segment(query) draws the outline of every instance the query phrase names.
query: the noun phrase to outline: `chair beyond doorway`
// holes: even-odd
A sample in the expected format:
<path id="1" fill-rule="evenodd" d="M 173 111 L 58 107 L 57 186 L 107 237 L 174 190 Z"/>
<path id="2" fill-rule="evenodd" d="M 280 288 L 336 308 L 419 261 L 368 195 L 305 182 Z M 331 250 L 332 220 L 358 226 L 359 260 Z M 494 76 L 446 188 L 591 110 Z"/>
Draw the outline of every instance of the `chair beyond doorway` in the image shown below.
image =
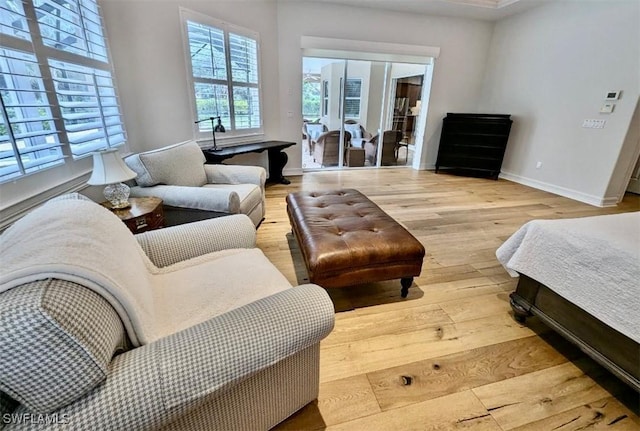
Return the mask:
<path id="1" fill-rule="evenodd" d="M 383 132 L 382 139 L 382 152 L 381 165 L 384 166 L 396 165 L 397 163 L 399 148 L 402 146 L 400 142 L 403 136 L 402 132 L 397 130 L 388 130 Z M 375 165 L 375 161 L 377 156 L 379 136 L 377 133 L 372 139 L 365 143 L 365 150 L 366 158 L 371 165 Z"/>

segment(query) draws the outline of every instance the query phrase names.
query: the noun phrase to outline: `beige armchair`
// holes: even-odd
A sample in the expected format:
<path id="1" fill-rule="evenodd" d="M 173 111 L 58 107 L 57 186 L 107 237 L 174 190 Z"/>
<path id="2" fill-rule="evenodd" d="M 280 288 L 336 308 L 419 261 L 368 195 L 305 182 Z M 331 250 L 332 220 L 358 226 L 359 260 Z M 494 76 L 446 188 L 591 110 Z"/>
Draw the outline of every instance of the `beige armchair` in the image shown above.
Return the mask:
<path id="1" fill-rule="evenodd" d="M 0 269 L 0 405 L 0 427 L 8 430 L 268 430 L 319 396 L 319 342 L 333 329 L 334 306 L 324 289 L 310 284 L 294 288 L 255 246 L 256 233 L 253 224 L 244 214 L 218 218 L 133 235 L 112 212 L 78 195 L 69 195 L 50 201 L 16 222 L 0 236 L 3 263 Z"/>
<path id="2" fill-rule="evenodd" d="M 265 191 L 266 171 L 263 167 L 232 165 L 219 165 L 205 164 L 206 159 L 196 141 L 187 141 L 181 143 L 133 155 L 125 158 L 125 163 L 138 174 L 131 189 L 131 197 L 155 196 L 163 199 L 165 224 L 169 226 L 230 214 L 246 214 L 257 227 L 265 215 Z"/>
<path id="3" fill-rule="evenodd" d="M 340 143 L 340 130 L 332 130 L 324 133 L 318 137 L 314 147 L 314 160 L 323 167 L 328 166 L 337 166 L 339 162 L 339 152 L 341 148 L 346 149 L 350 146 L 351 136 L 349 132 L 345 131 L 343 144 Z"/>
<path id="4" fill-rule="evenodd" d="M 403 136 L 401 131 L 393 130 L 388 130 L 383 132 L 382 139 L 382 156 L 381 165 L 385 166 L 397 164 L 397 160 L 399 144 Z M 378 143 L 380 139 L 379 133 L 377 134 L 364 144 L 366 160 L 372 165 L 375 165 L 377 154 Z"/>

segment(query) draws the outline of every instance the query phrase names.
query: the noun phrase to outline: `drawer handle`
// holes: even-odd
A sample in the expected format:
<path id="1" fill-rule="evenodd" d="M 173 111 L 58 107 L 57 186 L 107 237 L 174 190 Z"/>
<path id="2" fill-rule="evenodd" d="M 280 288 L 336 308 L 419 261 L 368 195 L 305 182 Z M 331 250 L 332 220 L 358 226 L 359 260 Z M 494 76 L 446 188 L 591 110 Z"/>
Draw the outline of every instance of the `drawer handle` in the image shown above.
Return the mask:
<path id="1" fill-rule="evenodd" d="M 139 219 L 135 221 L 137 231 L 138 230 L 144 228 L 148 226 L 146 219 Z"/>

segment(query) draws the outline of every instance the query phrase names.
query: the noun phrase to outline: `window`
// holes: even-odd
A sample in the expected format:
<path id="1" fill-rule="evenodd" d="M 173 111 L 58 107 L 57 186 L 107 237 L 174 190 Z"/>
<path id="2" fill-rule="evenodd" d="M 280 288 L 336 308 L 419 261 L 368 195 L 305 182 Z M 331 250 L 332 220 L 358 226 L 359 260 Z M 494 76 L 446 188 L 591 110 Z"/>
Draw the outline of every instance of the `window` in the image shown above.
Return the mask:
<path id="1" fill-rule="evenodd" d="M 93 151 L 120 146 L 127 142 L 110 67 L 98 6 L 95 0 L 0 0 L 0 92 L 1 98 L 0 121 L 0 182 L 11 180 L 49 167 L 69 164 Z M 29 29 L 27 24 L 29 20 L 39 24 Z"/>
<path id="2" fill-rule="evenodd" d="M 259 68 L 259 39 L 257 34 L 181 8 L 181 13 L 185 34 L 186 51 L 190 68 L 189 90 L 193 96 L 194 116 L 195 121 L 219 116 L 226 131 L 225 137 L 238 137 L 259 134 L 263 132 L 261 109 L 261 102 Z M 196 124 L 196 137 L 202 139 L 211 139 L 211 122 L 205 121 Z"/>
<path id="3" fill-rule="evenodd" d="M 362 79 L 349 78 L 346 80 L 345 93 L 345 107 L 344 105 L 345 118 L 359 119 L 360 115 L 360 109 L 361 95 Z"/>

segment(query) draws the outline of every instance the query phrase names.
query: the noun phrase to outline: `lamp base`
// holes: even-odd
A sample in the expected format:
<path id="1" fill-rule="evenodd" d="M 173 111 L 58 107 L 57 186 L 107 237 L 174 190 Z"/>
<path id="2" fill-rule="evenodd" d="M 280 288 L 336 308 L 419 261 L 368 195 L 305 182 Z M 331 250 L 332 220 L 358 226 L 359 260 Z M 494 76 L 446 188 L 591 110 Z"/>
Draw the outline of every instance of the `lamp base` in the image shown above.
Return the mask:
<path id="1" fill-rule="evenodd" d="M 105 198 L 109 201 L 111 205 L 111 209 L 121 209 L 130 207 L 128 200 L 130 193 L 130 187 L 125 184 L 121 183 L 117 183 L 115 184 L 110 184 L 106 186 L 103 192 Z"/>

